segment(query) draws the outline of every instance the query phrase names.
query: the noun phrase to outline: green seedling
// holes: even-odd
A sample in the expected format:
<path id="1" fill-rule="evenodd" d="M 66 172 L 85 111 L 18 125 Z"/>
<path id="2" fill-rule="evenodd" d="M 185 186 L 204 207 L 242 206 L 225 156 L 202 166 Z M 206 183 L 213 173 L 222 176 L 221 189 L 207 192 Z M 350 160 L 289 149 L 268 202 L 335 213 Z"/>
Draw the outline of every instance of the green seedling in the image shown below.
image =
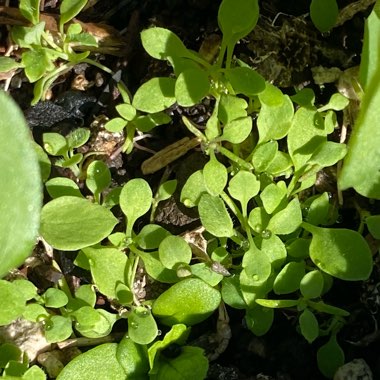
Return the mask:
<path id="1" fill-rule="evenodd" d="M 35 84 L 32 105 L 36 104 L 40 99 L 44 100 L 47 92 L 55 80 L 61 75 L 69 71 L 78 63 L 87 63 L 95 66 L 112 75 L 111 70 L 89 58 L 90 51 L 79 51 L 88 48 L 96 48 L 98 44 L 94 36 L 83 31 L 79 23 L 66 24 L 72 21 L 74 17 L 78 15 L 87 4 L 87 0 L 63 0 L 60 7 L 59 30 L 55 33 L 45 29 L 45 22 L 40 20 L 40 0 L 21 0 L 19 7 L 21 13 L 33 26 L 14 26 L 11 30 L 11 37 L 14 43 L 22 49 L 21 60 L 19 61 L 9 57 L 0 57 L 0 71 L 5 72 L 19 68 L 24 69 L 25 74 L 30 82 Z"/>
<path id="2" fill-rule="evenodd" d="M 48 132 L 43 134 L 43 145 L 45 150 L 49 155 L 59 157 L 54 163 L 57 166 L 70 169 L 76 177 L 81 177 L 82 173 L 82 165 L 84 160 L 88 155 L 85 156 L 81 153 L 74 152 L 76 149 L 84 145 L 90 137 L 90 130 L 86 128 L 77 128 L 65 137 L 56 132 Z"/>

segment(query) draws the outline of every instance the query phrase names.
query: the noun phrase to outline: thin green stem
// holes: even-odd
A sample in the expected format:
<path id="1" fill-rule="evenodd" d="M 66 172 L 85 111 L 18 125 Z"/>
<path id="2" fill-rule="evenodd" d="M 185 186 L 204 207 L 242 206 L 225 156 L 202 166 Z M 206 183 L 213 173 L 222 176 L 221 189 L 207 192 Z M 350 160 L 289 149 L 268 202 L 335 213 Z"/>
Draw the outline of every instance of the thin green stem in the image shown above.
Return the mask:
<path id="1" fill-rule="evenodd" d="M 248 170 L 252 170 L 253 168 L 253 166 L 252 165 L 236 155 L 227 149 L 222 146 L 218 146 L 218 148 L 217 148 L 219 151 L 221 153 L 229 159 L 239 165 L 241 169 L 242 168 Z"/>

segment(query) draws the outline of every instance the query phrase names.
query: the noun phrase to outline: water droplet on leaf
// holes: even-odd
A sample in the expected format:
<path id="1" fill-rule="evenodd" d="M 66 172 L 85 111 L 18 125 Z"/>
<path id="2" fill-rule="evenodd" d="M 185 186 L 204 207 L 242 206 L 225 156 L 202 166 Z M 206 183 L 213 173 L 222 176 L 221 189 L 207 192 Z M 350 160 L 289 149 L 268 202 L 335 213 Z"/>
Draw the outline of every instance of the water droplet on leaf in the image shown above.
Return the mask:
<path id="1" fill-rule="evenodd" d="M 272 234 L 270 230 L 266 230 L 266 229 L 262 231 L 261 234 L 262 238 L 264 239 L 268 239 L 270 238 Z"/>

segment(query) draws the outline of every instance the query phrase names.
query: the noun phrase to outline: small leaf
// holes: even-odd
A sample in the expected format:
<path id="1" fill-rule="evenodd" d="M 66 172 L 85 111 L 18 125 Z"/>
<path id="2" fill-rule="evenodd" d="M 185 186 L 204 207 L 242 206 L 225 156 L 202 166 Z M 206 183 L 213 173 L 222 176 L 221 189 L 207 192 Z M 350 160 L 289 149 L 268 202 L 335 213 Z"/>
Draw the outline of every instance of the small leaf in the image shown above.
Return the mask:
<path id="1" fill-rule="evenodd" d="M 217 273 L 211 269 L 211 266 L 205 263 L 197 263 L 192 265 L 191 266 L 191 271 L 192 275 L 200 279 L 201 279 L 208 284 L 213 287 L 217 286 L 222 280 L 224 275 Z"/>
<path id="2" fill-rule="evenodd" d="M 277 235 L 272 234 L 269 238 L 262 238 L 260 250 L 266 254 L 273 268 L 278 268 L 282 265 L 285 260 L 287 256 L 287 252 L 284 244 L 281 240 Z"/>
<path id="3" fill-rule="evenodd" d="M 158 332 L 157 325 L 149 309 L 140 305 L 139 307 L 134 308 L 128 316 L 128 335 L 134 342 L 142 345 L 146 344 L 150 344 L 156 337 Z"/>
<path id="4" fill-rule="evenodd" d="M 165 267 L 169 269 L 174 269 L 180 263 L 184 263 L 189 264 L 192 256 L 192 252 L 190 247 L 186 241 L 182 238 L 178 236 L 171 235 L 164 238 L 160 244 L 158 249 L 159 255 L 160 260 Z"/>
<path id="5" fill-rule="evenodd" d="M 218 117 L 220 121 L 224 124 L 226 124 L 236 119 L 245 117 L 248 115 L 246 110 L 248 106 L 247 102 L 243 99 L 232 95 L 227 94 L 222 94 L 219 104 L 218 111 Z"/>
<path id="6" fill-rule="evenodd" d="M 98 243 L 110 234 L 118 221 L 109 210 L 99 205 L 92 203 L 86 199 L 70 196 L 62 196 L 47 203 L 42 209 L 40 233 L 47 242 L 57 249 L 73 251 Z"/>
<path id="7" fill-rule="evenodd" d="M 232 197 L 240 202 L 244 214 L 246 214 L 247 204 L 252 198 L 258 194 L 260 187 L 260 182 L 255 175 L 250 172 L 241 170 L 229 181 L 228 191 Z"/>
<path id="8" fill-rule="evenodd" d="M 152 310 L 154 315 L 160 318 L 161 322 L 166 325 L 172 325 L 178 323 L 183 323 L 187 325 L 194 325 L 208 318 L 218 307 L 221 299 L 220 293 L 200 279 L 193 278 L 189 278 L 176 283 L 163 293 L 154 301 Z"/>
<path id="9" fill-rule="evenodd" d="M 318 349 L 317 356 L 318 367 L 322 374 L 328 378 L 332 379 L 338 368 L 344 364 L 345 359 L 344 352 L 338 344 L 336 339 L 336 335 L 331 335 L 329 341 Z"/>
<path id="10" fill-rule="evenodd" d="M 345 144 L 335 143 L 330 141 L 326 141 L 319 145 L 319 147 L 315 150 L 308 163 L 311 164 L 316 164 L 321 167 L 326 167 L 331 166 L 335 164 L 342 159 L 343 159 L 347 152 L 347 148 Z"/>
<path id="11" fill-rule="evenodd" d="M 87 171 L 86 185 L 89 190 L 94 194 L 99 194 L 109 186 L 111 182 L 111 175 L 110 171 L 108 167 L 104 162 L 99 160 L 95 160 L 88 166 Z"/>
<path id="12" fill-rule="evenodd" d="M 43 299 L 46 307 L 55 308 L 60 308 L 64 306 L 68 303 L 68 298 L 66 294 L 61 290 L 53 288 L 50 288 L 46 290 L 46 291 L 42 296 Z"/>
<path id="13" fill-rule="evenodd" d="M 280 180 L 277 184 L 274 183 L 270 184 L 261 192 L 260 197 L 263 203 L 263 207 L 268 214 L 272 214 L 285 198 L 287 193 L 286 183 Z"/>
<path id="14" fill-rule="evenodd" d="M 221 293 L 223 301 L 228 305 L 236 309 L 246 309 L 247 305 L 244 299 L 240 288 L 239 277 L 237 276 L 224 277 L 222 281 L 222 286 Z"/>
<path id="15" fill-rule="evenodd" d="M 132 104 L 138 110 L 150 113 L 154 113 L 162 111 L 168 108 L 174 104 L 176 100 L 175 95 L 175 82 L 176 82 L 174 78 L 168 78 L 164 77 L 160 78 L 156 77 L 149 80 L 139 87 L 134 96 Z"/>
<path id="16" fill-rule="evenodd" d="M 139 233 L 134 239 L 134 242 L 140 247 L 145 250 L 157 249 L 162 241 L 168 236 L 171 236 L 170 232 L 158 225 L 154 224 L 146 224 Z"/>
<path id="17" fill-rule="evenodd" d="M 297 306 L 299 302 L 298 300 L 278 300 L 262 299 L 258 299 L 257 298 L 256 303 L 262 306 L 272 308 L 291 308 Z"/>
<path id="18" fill-rule="evenodd" d="M 60 12 L 60 28 L 62 29 L 64 24 L 71 20 L 80 13 L 87 3 L 87 0 L 62 0 L 60 7 L 59 6 Z"/>
<path id="19" fill-rule="evenodd" d="M 247 138 L 251 132 L 252 128 L 252 119 L 249 115 L 248 117 L 238 118 L 233 120 L 226 124 L 223 129 L 223 133 L 220 139 L 223 141 L 227 141 L 233 144 L 239 144 L 243 142 Z"/>
<path id="20" fill-rule="evenodd" d="M 272 140 L 278 140 L 286 136 L 290 128 L 294 113 L 293 103 L 288 96 L 281 93 L 282 102 L 277 105 L 269 105 L 263 102 L 261 108 L 257 121 L 257 124 L 259 132 L 259 143 L 263 143 Z"/>
<path id="21" fill-rule="evenodd" d="M 258 0 L 223 0 L 219 8 L 218 15 L 218 23 L 223 35 L 223 39 L 225 39 L 227 44 L 234 43 L 247 35 L 252 31 L 256 24 L 259 16 L 259 9 Z"/>
<path id="22" fill-rule="evenodd" d="M 130 121 L 134 119 L 136 116 L 136 109 L 130 104 L 120 104 L 116 106 L 116 109 L 120 116 L 121 116 L 126 120 Z"/>
<path id="23" fill-rule="evenodd" d="M 176 81 L 175 86 L 175 97 L 179 105 L 185 107 L 189 107 L 194 105 L 203 99 L 207 95 L 209 91 L 210 85 L 207 73 L 204 70 L 193 68 L 192 69 L 188 69 L 180 73 Z"/>
<path id="24" fill-rule="evenodd" d="M 313 312 L 306 308 L 301 314 L 299 317 L 299 321 L 301 333 L 308 342 L 311 343 L 319 336 L 319 326 L 318 321 Z"/>
<path id="25" fill-rule="evenodd" d="M 339 93 L 334 93 L 331 97 L 328 103 L 324 106 L 319 108 L 318 111 L 319 112 L 330 110 L 340 111 L 346 108 L 349 104 L 349 99 L 341 94 Z"/>
<path id="26" fill-rule="evenodd" d="M 297 238 L 293 240 L 295 241 L 289 241 L 288 244 L 287 249 L 288 255 L 297 259 L 304 259 L 309 257 L 309 248 L 311 241 L 310 239 L 301 238 Z"/>
<path id="27" fill-rule="evenodd" d="M 278 145 L 277 141 L 273 140 L 260 144 L 258 144 L 255 148 L 252 155 L 252 163 L 254 167 L 256 172 L 262 172 L 266 170 L 271 163 L 275 157 L 276 153 L 278 150 Z"/>
<path id="28" fill-rule="evenodd" d="M 273 215 L 268 224 L 267 229 L 276 234 L 289 234 L 293 232 L 301 225 L 302 221 L 302 217 L 301 208 L 297 197 L 288 204 L 286 208 Z"/>
<path id="29" fill-rule="evenodd" d="M 182 189 L 180 197 L 180 201 L 187 207 L 193 207 L 197 206 L 199 202 L 202 195 L 207 192 L 203 175 L 202 170 L 199 170 L 190 175 Z"/>
<path id="30" fill-rule="evenodd" d="M 67 142 L 69 149 L 78 148 L 82 146 L 89 140 L 91 132 L 88 128 L 77 128 L 68 134 L 66 137 Z"/>
<path id="31" fill-rule="evenodd" d="M 0 277 L 4 276 L 9 270 L 22 264 L 25 259 L 30 255 L 36 242 L 40 220 L 40 213 L 42 201 L 42 191 L 40 170 L 37 156 L 26 121 L 20 109 L 10 96 L 1 90 L 0 95 L 0 160 L 1 164 L 0 187 L 0 196 L 2 200 L 0 204 Z"/>
<path id="32" fill-rule="evenodd" d="M 323 290 L 324 282 L 323 276 L 319 270 L 314 270 L 305 274 L 300 283 L 300 289 L 301 293 L 305 298 L 309 299 L 316 298 L 321 296 Z"/>
<path id="33" fill-rule="evenodd" d="M 58 156 L 63 154 L 69 149 L 67 143 L 66 139 L 61 134 L 53 132 L 47 132 L 49 133 L 44 133 L 42 137 L 43 139 L 43 144 L 44 148 L 48 154 L 55 156 Z"/>
<path id="34" fill-rule="evenodd" d="M 45 321 L 45 334 L 46 340 L 50 343 L 54 343 L 58 342 L 63 341 L 68 338 L 69 338 L 72 333 L 72 323 L 70 317 L 65 317 L 58 315 L 54 315 Z"/>
<path id="35" fill-rule="evenodd" d="M 170 116 L 163 112 L 160 112 L 152 114 L 146 115 L 136 117 L 133 121 L 133 123 L 139 131 L 144 132 L 148 132 L 157 126 L 170 123 L 172 121 L 171 120 Z"/>
<path id="36" fill-rule="evenodd" d="M 105 343 L 89 350 L 81 354 L 68 363 L 60 373 L 57 378 L 57 380 L 84 380 L 105 379 L 109 378 L 111 374 L 113 380 L 126 380 L 126 374 L 123 368 L 117 359 L 118 344 L 114 343 Z"/>
<path id="37" fill-rule="evenodd" d="M 301 281 L 305 274 L 305 264 L 302 260 L 301 262 L 290 262 L 284 266 L 280 272 L 277 276 L 274 282 L 273 289 L 276 294 L 286 294 L 291 293 L 299 289 Z"/>
<path id="38" fill-rule="evenodd" d="M 225 72 L 226 77 L 232 86 L 236 94 L 242 93 L 247 96 L 251 96 L 256 95 L 261 92 L 265 89 L 265 79 L 259 74 L 254 70 L 248 67 L 234 67 L 236 68 L 227 69 Z"/>
<path id="39" fill-rule="evenodd" d="M 46 189 L 51 198 L 55 199 L 62 196 L 74 196 L 82 198 L 83 196 L 80 191 L 78 185 L 72 180 L 68 178 L 64 177 L 56 177 L 47 181 L 45 184 Z"/>
<path id="40" fill-rule="evenodd" d="M 329 196 L 327 192 L 326 192 L 318 196 L 310 198 L 304 203 L 305 210 L 308 210 L 306 216 L 305 221 L 316 226 L 321 225 L 325 225 L 329 224 L 329 220 L 331 219 L 331 208 Z"/>
<path id="41" fill-rule="evenodd" d="M 246 252 L 244 254 L 242 262 L 242 266 L 246 275 L 248 276 L 251 286 L 259 286 L 265 283 L 266 280 L 270 277 L 272 270 L 271 264 L 269 258 L 265 253 L 258 249 L 254 245 Z"/>
<path id="42" fill-rule="evenodd" d="M 162 28 L 158 27 L 147 29 L 141 32 L 141 40 L 144 48 L 148 53 L 148 54 L 154 58 L 163 60 L 167 59 L 172 56 L 184 57 L 188 57 L 189 53 L 185 46 L 176 34 L 167 29 Z"/>
<path id="43" fill-rule="evenodd" d="M 13 59 L 9 57 L 0 57 L 0 72 L 2 73 L 10 71 L 17 68 L 22 67 L 22 65 Z"/>
<path id="44" fill-rule="evenodd" d="M 216 156 L 211 156 L 209 161 L 204 165 L 203 171 L 204 183 L 209 194 L 216 196 L 221 194 L 226 186 L 228 177 L 227 168 L 214 157 Z"/>
<path id="45" fill-rule="evenodd" d="M 255 305 L 255 307 L 247 309 L 245 317 L 245 321 L 247 325 L 247 328 L 257 336 L 262 336 L 266 334 L 272 326 L 274 318 L 274 310 L 271 308 L 262 307 L 261 305 Z"/>
<path id="46" fill-rule="evenodd" d="M 155 196 L 155 202 L 160 202 L 169 199 L 174 193 L 177 187 L 177 180 L 173 179 L 175 180 L 170 180 L 166 181 L 160 185 Z"/>
<path id="47" fill-rule="evenodd" d="M 97 247 L 87 247 L 82 249 L 83 252 L 89 260 L 93 281 L 101 293 L 111 298 L 117 298 L 116 289 L 118 283 L 125 283 L 125 268 L 127 264 L 127 256 L 119 250 L 115 248 L 103 247 L 99 246 Z"/>
<path id="48" fill-rule="evenodd" d="M 33 24 L 37 24 L 39 20 L 39 16 L 40 4 L 41 0 L 20 0 L 19 9 L 20 9 L 20 13 L 29 21 Z"/>
<path id="49" fill-rule="evenodd" d="M 136 178 L 129 181 L 124 185 L 122 190 L 120 194 L 120 206 L 123 212 L 127 218 L 127 229 L 130 233 L 134 224 L 138 218 L 147 213 L 151 206 L 152 202 L 152 192 L 148 183 L 144 180 L 140 178 Z"/>
<path id="50" fill-rule="evenodd" d="M 353 230 L 343 229 L 334 229 L 322 228 L 303 223 L 303 228 L 312 233 L 313 237 L 310 246 L 310 257 L 318 268 L 335 277 L 348 281 L 355 281 L 368 279 L 372 270 L 373 263 L 370 249 L 364 238 L 357 232 Z"/>
<path id="51" fill-rule="evenodd" d="M 225 206 L 223 201 L 218 197 L 211 196 L 210 194 L 203 194 L 200 199 L 199 203 L 198 208 L 199 213 L 202 224 L 206 229 L 210 233 L 217 237 L 231 237 L 234 233 L 232 220 Z"/>
<path id="52" fill-rule="evenodd" d="M 104 126 L 107 131 L 118 133 L 116 132 L 121 132 L 123 129 L 128 123 L 125 119 L 118 117 L 117 117 L 108 121 Z"/>
<path id="53" fill-rule="evenodd" d="M 339 11 L 337 2 L 334 0 L 312 0 L 310 6 L 310 16 L 313 23 L 320 32 L 327 32 L 335 25 L 338 15 Z"/>
<path id="54" fill-rule="evenodd" d="M 30 50 L 22 53 L 22 58 L 21 62 L 25 68 L 25 74 L 30 82 L 33 83 L 37 81 L 45 75 L 45 73 L 50 71 L 54 69 L 54 66 L 50 59 L 44 50 L 39 49 L 37 50 Z"/>

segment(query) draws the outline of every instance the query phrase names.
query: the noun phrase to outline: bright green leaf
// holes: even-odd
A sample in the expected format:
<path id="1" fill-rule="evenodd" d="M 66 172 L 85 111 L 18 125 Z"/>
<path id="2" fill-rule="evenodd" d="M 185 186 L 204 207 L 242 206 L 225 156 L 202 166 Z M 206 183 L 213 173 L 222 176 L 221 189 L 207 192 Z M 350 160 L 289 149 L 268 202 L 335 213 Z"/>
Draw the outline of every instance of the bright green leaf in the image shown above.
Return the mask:
<path id="1" fill-rule="evenodd" d="M 301 262 L 290 262 L 285 265 L 277 276 L 274 282 L 273 289 L 276 294 L 286 294 L 291 293 L 299 289 L 301 281 L 305 274 L 305 264 L 302 260 Z"/>
<path id="2" fill-rule="evenodd" d="M 62 29 L 64 24 L 71 20 L 80 13 L 87 3 L 88 0 L 62 0 L 62 1 L 59 8 L 60 10 L 60 28 Z"/>
<path id="3" fill-rule="evenodd" d="M 209 194 L 216 196 L 221 194 L 226 186 L 228 177 L 227 168 L 214 157 L 216 156 L 211 156 L 209 161 L 204 165 L 203 171 L 204 183 Z"/>
<path id="4" fill-rule="evenodd" d="M 252 118 L 249 116 L 246 117 L 238 118 L 231 121 L 226 124 L 223 129 L 223 133 L 220 139 L 223 141 L 227 141 L 233 144 L 239 144 L 243 142 L 247 138 L 251 132 L 252 128 Z"/>
<path id="5" fill-rule="evenodd" d="M 128 332 L 129 336 L 134 342 L 142 345 L 146 344 L 150 344 L 156 337 L 158 333 L 157 325 L 149 309 L 142 306 L 138 306 L 132 310 L 132 311 L 128 316 Z"/>
<path id="6" fill-rule="evenodd" d="M 302 220 L 302 216 L 300 204 L 297 198 L 295 198 L 288 204 L 286 208 L 273 215 L 268 224 L 268 230 L 275 234 L 289 234 L 295 231 L 301 224 Z"/>
<path id="7" fill-rule="evenodd" d="M 182 238 L 178 236 L 169 235 L 163 239 L 159 245 L 159 256 L 160 260 L 165 267 L 169 269 L 174 269 L 178 264 L 183 263 L 189 264 L 192 256 L 192 252 L 190 247 L 186 241 Z"/>
<path id="8" fill-rule="evenodd" d="M 200 101 L 208 94 L 210 85 L 207 73 L 203 70 L 194 68 L 188 69 L 180 73 L 176 81 L 175 86 L 175 97 L 179 105 L 185 107 L 193 106 Z"/>
<path id="9" fill-rule="evenodd" d="M 301 314 L 299 317 L 299 322 L 301 333 L 308 342 L 311 343 L 319 336 L 319 326 L 318 321 L 313 312 L 306 308 Z"/>
<path id="10" fill-rule="evenodd" d="M 108 209 L 82 198 L 69 196 L 62 196 L 47 203 L 42 209 L 40 233 L 47 242 L 57 249 L 73 251 L 98 243 L 110 234 L 118 221 Z"/>
<path id="11" fill-rule="evenodd" d="M 303 297 L 310 299 L 320 297 L 323 291 L 324 281 L 322 273 L 318 270 L 314 270 L 305 274 L 300 283 L 300 290 Z"/>
<path id="12" fill-rule="evenodd" d="M 72 180 L 68 178 L 64 177 L 56 177 L 47 181 L 45 184 L 46 189 L 51 198 L 55 199 L 62 196 L 74 196 L 82 198 L 83 197 L 77 184 Z"/>
<path id="13" fill-rule="evenodd" d="M 11 282 L 0 280 L 0 297 L 2 301 L 2 306 L 0 314 L 0 326 L 6 325 L 10 323 L 14 320 L 21 316 L 25 308 L 26 300 L 22 293 L 18 291 L 17 286 Z"/>
<path id="14" fill-rule="evenodd" d="M 232 86 L 236 94 L 243 94 L 247 96 L 251 96 L 256 95 L 261 92 L 265 89 L 265 81 L 263 77 L 254 70 L 250 68 L 246 67 L 234 67 L 225 71 L 225 75 Z"/>

